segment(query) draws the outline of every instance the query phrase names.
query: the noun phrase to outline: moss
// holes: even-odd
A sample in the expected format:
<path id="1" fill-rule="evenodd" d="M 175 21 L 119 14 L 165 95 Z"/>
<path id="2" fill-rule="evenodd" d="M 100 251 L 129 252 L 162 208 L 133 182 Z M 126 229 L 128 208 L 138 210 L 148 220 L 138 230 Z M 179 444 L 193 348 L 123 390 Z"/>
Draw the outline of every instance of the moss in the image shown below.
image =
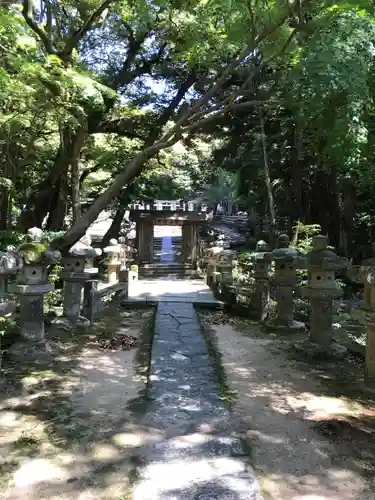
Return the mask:
<path id="1" fill-rule="evenodd" d="M 201 321 L 202 329 L 201 327 L 202 332 L 207 344 L 209 354 L 213 360 L 217 377 L 220 387 L 221 399 L 227 402 L 230 407 L 236 402 L 236 392 L 231 389 L 228 384 L 224 366 L 222 362 L 222 355 L 219 349 L 218 342 L 214 331 L 206 324 L 202 325 L 203 321 Z M 199 317 L 201 320 L 201 313 L 200 312 Z"/>
<path id="2" fill-rule="evenodd" d="M 151 366 L 151 358 L 155 324 L 156 314 L 156 308 L 153 308 L 153 313 L 148 320 L 144 323 L 141 334 L 140 343 L 135 357 L 136 363 L 136 371 L 138 375 L 142 377 L 145 383 L 144 389 L 139 394 L 137 398 L 128 403 L 128 408 L 134 413 L 140 415 L 144 414 L 149 400 L 148 396 L 149 384 L 149 377 Z"/>
<path id="3" fill-rule="evenodd" d="M 42 261 L 44 254 L 48 248 L 46 244 L 38 242 L 28 242 L 30 243 L 25 243 L 20 246 L 18 250 L 20 255 L 24 260 L 26 264 L 38 263 Z"/>

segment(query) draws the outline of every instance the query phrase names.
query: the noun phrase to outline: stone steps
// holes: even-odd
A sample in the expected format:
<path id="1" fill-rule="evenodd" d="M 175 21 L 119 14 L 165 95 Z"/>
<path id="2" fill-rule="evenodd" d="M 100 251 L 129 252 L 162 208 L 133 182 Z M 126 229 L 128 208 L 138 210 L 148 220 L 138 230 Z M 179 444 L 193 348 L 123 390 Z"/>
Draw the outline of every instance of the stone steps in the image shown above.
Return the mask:
<path id="1" fill-rule="evenodd" d="M 156 278 L 169 276 L 173 277 L 184 278 L 194 277 L 196 275 L 196 271 L 190 264 L 174 263 L 169 264 L 155 263 L 150 264 L 145 264 L 139 268 L 139 279 L 146 278 Z"/>

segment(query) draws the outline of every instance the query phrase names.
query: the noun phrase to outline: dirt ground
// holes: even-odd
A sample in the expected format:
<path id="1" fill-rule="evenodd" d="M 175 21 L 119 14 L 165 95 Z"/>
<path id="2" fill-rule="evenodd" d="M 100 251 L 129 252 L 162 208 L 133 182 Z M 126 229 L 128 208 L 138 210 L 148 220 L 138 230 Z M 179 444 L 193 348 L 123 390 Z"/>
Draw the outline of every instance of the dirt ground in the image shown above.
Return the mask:
<path id="1" fill-rule="evenodd" d="M 135 450 L 141 445 L 146 437 L 137 424 L 144 400 L 145 380 L 153 310 L 123 311 L 115 309 L 99 323 L 89 329 L 73 332 L 52 327 L 47 337 L 49 350 L 25 354 L 20 348 L 5 358 L 5 376 L 0 385 L 0 498 L 6 500 L 113 500 L 124 500 L 128 498 L 133 466 L 132 461 Z"/>
<path id="2" fill-rule="evenodd" d="M 245 437 L 252 464 L 260 481 L 264 500 L 373 500 L 375 496 L 375 393 L 367 391 L 363 385 L 363 361 L 349 356 L 345 360 L 323 361 L 309 358 L 293 348 L 298 337 L 286 337 L 262 332 L 257 324 L 229 318 L 221 313 L 206 313 L 203 317 L 204 325 L 216 339 L 227 386 L 227 396 L 231 403 L 235 428 Z"/>

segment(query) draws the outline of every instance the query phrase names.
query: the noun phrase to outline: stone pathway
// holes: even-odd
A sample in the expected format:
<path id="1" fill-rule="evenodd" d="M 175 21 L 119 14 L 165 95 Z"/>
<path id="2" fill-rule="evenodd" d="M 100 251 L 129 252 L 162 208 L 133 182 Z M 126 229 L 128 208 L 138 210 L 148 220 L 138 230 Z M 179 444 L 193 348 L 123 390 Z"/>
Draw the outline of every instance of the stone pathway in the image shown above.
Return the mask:
<path id="1" fill-rule="evenodd" d="M 211 304 L 216 302 L 207 286 L 202 282 L 176 280 L 160 281 L 139 281 L 129 300 L 158 302 L 152 351 L 148 395 L 150 399 L 143 423 L 157 438 L 144 449 L 136 483 L 133 490 L 133 500 L 260 500 L 259 488 L 253 472 L 247 465 L 239 439 L 232 435 L 229 410 L 220 398 L 220 388 L 214 366 L 194 308 L 194 303 L 205 303 Z M 172 259 L 173 253 L 171 241 L 164 237 L 162 242 L 163 260 L 169 263 L 168 250 Z"/>
<path id="2" fill-rule="evenodd" d="M 227 407 L 220 397 L 220 390 L 213 362 L 202 334 L 192 300 L 182 303 L 161 301 L 158 305 L 152 354 L 149 396 L 151 401 L 143 424 L 153 430 L 158 437 L 144 452 L 142 459 L 143 466 L 139 471 L 139 479 L 133 490 L 133 500 L 257 500 L 261 498 L 257 482 L 253 472 L 247 465 L 239 439 L 232 435 L 230 429 L 230 415 Z"/>
<path id="3" fill-rule="evenodd" d="M 215 300 L 209 287 L 205 284 L 203 280 L 183 280 L 166 278 L 168 279 L 150 280 L 141 280 L 134 283 L 131 288 L 127 302 L 144 302 L 148 303 L 163 302 L 192 302 L 204 305 L 214 305 L 220 303 Z"/>

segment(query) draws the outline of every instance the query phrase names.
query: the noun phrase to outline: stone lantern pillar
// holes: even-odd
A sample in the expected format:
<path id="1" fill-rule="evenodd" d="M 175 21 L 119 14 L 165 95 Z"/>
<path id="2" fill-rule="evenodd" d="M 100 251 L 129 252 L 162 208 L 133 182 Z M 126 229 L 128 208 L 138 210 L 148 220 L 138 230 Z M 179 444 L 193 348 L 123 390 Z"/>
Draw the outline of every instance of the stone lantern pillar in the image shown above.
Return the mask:
<path id="1" fill-rule="evenodd" d="M 333 310 L 332 312 L 333 300 L 338 298 L 343 294 L 338 287 L 335 278 L 335 271 L 348 267 L 349 263 L 347 259 L 338 257 L 332 250 L 328 249 L 328 240 L 326 236 L 318 235 L 313 238 L 313 249 L 307 255 L 306 261 L 308 273 L 308 282 L 307 287 L 300 288 L 301 296 L 306 297 L 310 300 L 311 308 L 311 315 L 309 340 L 324 351 L 330 350 L 333 336 L 332 321 Z"/>
<path id="2" fill-rule="evenodd" d="M 121 251 L 121 247 L 118 243 L 116 239 L 110 239 L 110 245 L 103 250 L 107 255 L 106 259 L 108 279 L 108 284 L 116 284 L 119 280 L 119 274 L 121 263 L 120 257 Z"/>
<path id="3" fill-rule="evenodd" d="M 364 302 L 360 308 L 352 310 L 352 315 L 357 319 L 366 325 L 367 332 L 365 362 L 365 381 L 367 385 L 375 386 L 375 258 L 370 259 L 366 259 L 361 266 L 354 266 L 349 269 L 348 274 L 351 280 L 364 285 Z"/>
<path id="4" fill-rule="evenodd" d="M 217 271 L 216 265 L 217 267 L 217 262 L 219 254 L 224 250 L 220 247 L 212 247 L 207 250 L 204 260 L 207 266 L 206 283 L 211 288 L 216 281 Z"/>
<path id="5" fill-rule="evenodd" d="M 269 295 L 269 284 L 270 272 L 272 257 L 272 253 L 268 251 L 268 246 L 266 242 L 260 239 L 256 246 L 256 251 L 253 255 L 254 277 L 255 282 L 254 287 L 254 292 L 251 298 L 250 311 L 251 316 L 258 320 L 264 321 L 268 315 Z"/>
<path id="6" fill-rule="evenodd" d="M 68 254 L 63 257 L 63 270 L 60 277 L 64 280 L 63 314 L 72 324 L 76 324 L 81 312 L 82 292 L 85 282 L 92 280 L 98 272 L 98 268 L 87 268 L 87 261 L 94 258 L 97 254 L 96 250 L 89 246 L 84 245 L 82 242 L 78 242 L 71 249 Z"/>
<path id="7" fill-rule="evenodd" d="M 10 290 L 19 297 L 20 309 L 20 324 L 21 336 L 25 339 L 32 342 L 40 342 L 44 340 L 44 295 L 55 290 L 55 284 L 47 282 L 47 270 L 48 266 L 57 262 L 61 256 L 59 252 L 55 251 L 49 251 L 47 245 L 41 242 L 42 231 L 37 228 L 32 228 L 28 233 L 29 242 L 22 244 L 18 249 L 18 253 L 22 260 L 23 264 L 20 272 L 18 273 L 16 283 L 10 286 Z"/>
<path id="8" fill-rule="evenodd" d="M 296 332 L 305 330 L 305 325 L 301 322 L 295 321 L 293 317 L 293 295 L 295 287 L 297 283 L 297 276 L 296 272 L 298 268 L 304 267 L 306 261 L 299 254 L 297 250 L 289 247 L 290 241 L 288 235 L 280 235 L 278 239 L 278 248 L 271 253 L 275 264 L 275 270 L 274 275 L 271 279 L 271 283 L 276 287 L 276 318 L 268 321 L 266 324 L 267 330 L 276 330 L 282 332 Z"/>

